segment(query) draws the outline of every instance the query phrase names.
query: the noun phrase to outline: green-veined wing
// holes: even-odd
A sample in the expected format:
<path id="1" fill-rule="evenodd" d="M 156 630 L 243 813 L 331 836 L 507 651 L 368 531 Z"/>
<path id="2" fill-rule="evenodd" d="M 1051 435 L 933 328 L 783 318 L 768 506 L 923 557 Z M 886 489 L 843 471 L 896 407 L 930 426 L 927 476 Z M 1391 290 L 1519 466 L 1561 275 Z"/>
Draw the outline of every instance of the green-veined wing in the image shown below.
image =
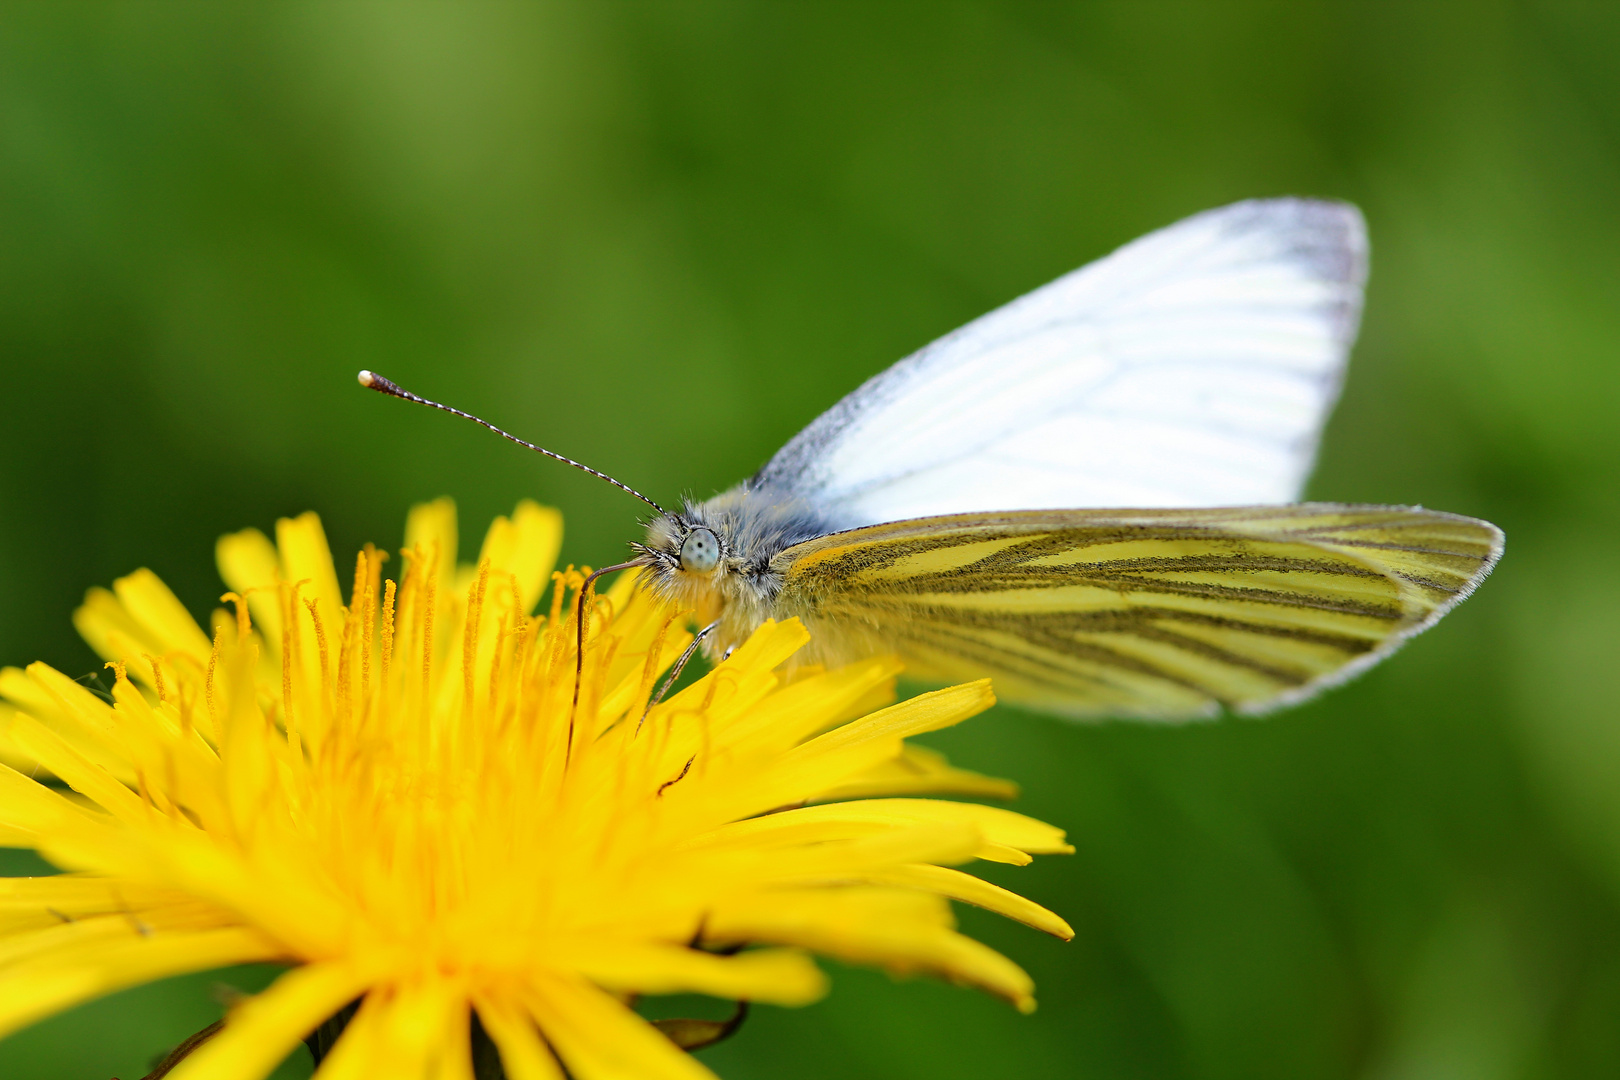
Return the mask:
<path id="1" fill-rule="evenodd" d="M 1489 522 L 1424 509 L 1311 503 L 1230 509 L 1030 511 L 921 518 L 836 533 L 791 546 L 772 562 L 782 582 L 775 613 L 804 619 L 827 660 L 876 651 L 897 651 L 919 678 L 952 682 L 989 675 L 1004 700 L 1077 718 L 1120 716 L 1173 719 L 1212 715 L 1222 707 L 1254 714 L 1302 699 L 1369 666 L 1431 624 L 1474 589 L 1500 556 L 1503 535 Z"/>

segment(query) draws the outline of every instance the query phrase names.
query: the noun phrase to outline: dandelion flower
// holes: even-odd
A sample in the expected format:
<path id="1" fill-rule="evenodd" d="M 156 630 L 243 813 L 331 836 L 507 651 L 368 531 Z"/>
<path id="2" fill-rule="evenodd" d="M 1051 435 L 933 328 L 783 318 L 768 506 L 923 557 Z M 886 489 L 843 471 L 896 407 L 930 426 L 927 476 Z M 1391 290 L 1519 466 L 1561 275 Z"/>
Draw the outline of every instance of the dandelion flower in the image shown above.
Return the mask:
<path id="1" fill-rule="evenodd" d="M 319 1076 L 470 1078 L 474 1017 L 514 1079 L 707 1078 L 709 1071 L 631 1009 L 635 995 L 693 992 L 742 1001 L 802 1005 L 826 988 L 811 953 L 969 984 L 1031 1009 L 1032 982 L 1013 962 L 953 929 L 949 899 L 981 906 L 1067 939 L 1069 927 L 1041 906 L 954 868 L 975 859 L 1025 864 L 1033 853 L 1069 851 L 1059 830 L 999 808 L 915 797 L 923 793 L 1005 794 L 1005 783 L 954 768 L 903 739 L 960 722 L 993 702 L 986 684 L 965 685 L 891 704 L 896 665 L 886 658 L 784 678 L 775 669 L 808 640 L 799 623 L 766 624 L 711 673 L 648 710 L 657 680 L 691 639 L 680 617 L 622 579 L 592 604 L 576 705 L 575 573 L 551 574 L 562 531 L 557 513 L 526 503 L 491 527 L 475 564 L 457 566 L 455 508 L 446 500 L 413 509 L 395 581 L 383 579 L 385 555 L 368 546 L 357 558 L 348 604 L 316 516 L 280 521 L 275 544 L 254 530 L 222 538 L 217 555 L 229 592 L 206 634 L 155 575 L 142 570 L 88 595 L 75 624 L 116 673 L 110 703 L 45 664 L 0 672 L 0 752 L 20 769 L 0 765 L 0 843 L 34 848 L 66 872 L 56 877 L 0 879 L 0 1034 L 105 992 L 167 976 L 256 960 L 291 966 L 268 990 L 233 1007 L 224 1027 L 169 1074 L 178 1080 L 261 1077 L 328 1018 L 359 1002 Z M 551 578 L 558 578 L 546 615 L 530 616 Z"/>

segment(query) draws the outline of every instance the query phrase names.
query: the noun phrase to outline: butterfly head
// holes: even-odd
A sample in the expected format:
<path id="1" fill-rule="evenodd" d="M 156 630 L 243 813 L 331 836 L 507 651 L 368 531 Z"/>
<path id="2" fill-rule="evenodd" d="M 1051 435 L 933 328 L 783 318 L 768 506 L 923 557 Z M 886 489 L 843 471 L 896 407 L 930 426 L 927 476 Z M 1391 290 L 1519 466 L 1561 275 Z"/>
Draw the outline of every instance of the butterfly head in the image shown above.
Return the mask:
<path id="1" fill-rule="evenodd" d="M 751 627 L 770 614 L 771 603 L 780 587 L 780 574 L 773 565 L 776 556 L 792 544 L 830 530 L 801 507 L 744 485 L 703 502 L 686 501 L 679 512 L 664 511 L 649 522 L 645 543 L 633 545 L 645 567 L 645 584 L 673 604 L 695 610 L 699 620 L 705 623 L 724 616 L 744 620 Z"/>
<path id="2" fill-rule="evenodd" d="M 648 525 L 645 543 L 633 545 L 645 567 L 645 580 L 652 590 L 677 605 L 695 609 L 700 618 L 715 618 L 726 605 L 723 597 L 730 579 L 740 567 L 731 532 L 723 521 L 710 521 L 701 506 L 688 503 L 680 512 L 665 512 L 654 517 Z"/>

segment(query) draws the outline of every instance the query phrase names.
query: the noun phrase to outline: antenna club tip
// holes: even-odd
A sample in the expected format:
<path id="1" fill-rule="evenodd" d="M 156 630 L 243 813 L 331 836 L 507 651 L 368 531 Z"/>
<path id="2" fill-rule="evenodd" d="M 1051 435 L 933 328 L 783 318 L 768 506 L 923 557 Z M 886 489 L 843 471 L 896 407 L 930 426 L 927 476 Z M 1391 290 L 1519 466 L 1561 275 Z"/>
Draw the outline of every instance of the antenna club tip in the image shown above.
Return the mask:
<path id="1" fill-rule="evenodd" d="M 408 396 L 403 393 L 398 386 L 383 376 L 369 370 L 361 370 L 357 377 L 359 384 L 363 387 L 394 396 Z"/>

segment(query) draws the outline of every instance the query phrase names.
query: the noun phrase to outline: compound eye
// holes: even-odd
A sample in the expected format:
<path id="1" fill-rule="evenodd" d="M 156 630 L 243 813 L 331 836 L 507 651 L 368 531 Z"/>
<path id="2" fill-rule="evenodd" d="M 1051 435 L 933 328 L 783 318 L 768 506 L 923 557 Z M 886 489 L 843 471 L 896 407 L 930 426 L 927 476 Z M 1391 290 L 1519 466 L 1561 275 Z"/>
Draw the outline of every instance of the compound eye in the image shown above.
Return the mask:
<path id="1" fill-rule="evenodd" d="M 700 574 L 707 574 L 717 566 L 720 556 L 720 549 L 716 535 L 706 528 L 697 528 L 688 534 L 682 545 L 680 553 L 682 567 L 687 571 Z"/>

